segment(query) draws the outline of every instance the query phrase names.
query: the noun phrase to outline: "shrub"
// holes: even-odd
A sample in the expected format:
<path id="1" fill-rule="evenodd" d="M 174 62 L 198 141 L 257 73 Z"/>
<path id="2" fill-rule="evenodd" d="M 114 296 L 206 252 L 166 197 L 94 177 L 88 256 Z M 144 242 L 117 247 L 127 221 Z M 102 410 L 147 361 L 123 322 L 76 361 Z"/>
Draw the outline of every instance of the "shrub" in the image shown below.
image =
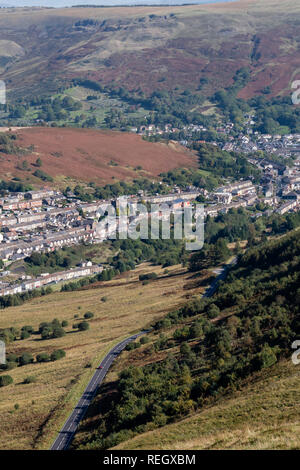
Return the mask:
<path id="1" fill-rule="evenodd" d="M 23 382 L 25 384 L 35 383 L 36 381 L 36 377 L 34 376 L 29 376 L 25 378 Z"/>
<path id="2" fill-rule="evenodd" d="M 29 353 L 24 353 L 23 355 L 19 357 L 19 362 L 20 366 L 23 366 L 34 362 L 34 360 L 33 356 Z"/>
<path id="3" fill-rule="evenodd" d="M 146 337 L 142 337 L 140 340 L 140 343 L 143 344 L 145 344 L 149 342 L 151 340 L 149 338 L 145 336 Z"/>
<path id="4" fill-rule="evenodd" d="M 152 273 L 143 274 L 139 275 L 139 279 L 140 281 L 144 281 L 153 279 L 157 279 L 158 276 L 157 275 L 155 272 L 150 272 Z"/>
<path id="5" fill-rule="evenodd" d="M 20 335 L 21 340 L 23 340 L 28 338 L 32 335 L 27 331 L 25 330 L 21 332 L 21 337 Z"/>
<path id="6" fill-rule="evenodd" d="M 8 371 L 13 369 L 17 367 L 18 365 L 18 363 L 16 362 L 8 362 L 8 360 L 6 364 L 1 364 L 0 366 L 0 370 L 4 370 Z"/>
<path id="7" fill-rule="evenodd" d="M 51 361 L 55 361 L 65 357 L 66 355 L 65 351 L 60 349 L 59 350 L 55 350 L 52 352 L 50 357 Z"/>
<path id="8" fill-rule="evenodd" d="M 89 311 L 85 313 L 84 316 L 85 319 L 89 319 L 94 317 L 94 314 L 91 312 Z"/>
<path id="9" fill-rule="evenodd" d="M 85 322 L 80 322 L 78 325 L 78 329 L 81 331 L 85 331 L 89 329 L 90 328 L 90 324 L 88 322 L 84 321 Z"/>
<path id="10" fill-rule="evenodd" d="M 46 353 L 41 353 L 36 356 L 36 361 L 40 363 L 45 362 L 51 361 L 50 360 L 50 358 L 48 354 Z"/>
<path id="11" fill-rule="evenodd" d="M 13 383 L 13 380 L 11 376 L 7 375 L 2 375 L 4 376 L 0 376 L 0 387 L 1 387 L 7 386 Z"/>

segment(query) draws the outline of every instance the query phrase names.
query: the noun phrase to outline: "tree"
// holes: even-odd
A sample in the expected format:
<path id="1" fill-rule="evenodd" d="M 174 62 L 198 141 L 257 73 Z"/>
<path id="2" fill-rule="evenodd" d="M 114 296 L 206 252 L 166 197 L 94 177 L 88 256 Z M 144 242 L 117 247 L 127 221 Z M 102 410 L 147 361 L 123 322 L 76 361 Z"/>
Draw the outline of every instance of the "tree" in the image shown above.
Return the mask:
<path id="1" fill-rule="evenodd" d="M 42 165 L 42 160 L 39 158 L 38 157 L 35 163 L 37 167 L 41 167 Z"/>
<path id="2" fill-rule="evenodd" d="M 50 356 L 46 353 L 41 353 L 36 356 L 36 361 L 40 363 L 46 362 L 50 361 Z"/>
<path id="3" fill-rule="evenodd" d="M 85 319 L 89 319 L 94 317 L 94 314 L 91 312 L 89 311 L 85 313 L 84 316 Z"/>
<path id="4" fill-rule="evenodd" d="M 0 387 L 8 386 L 9 385 L 13 383 L 13 378 L 11 376 L 7 375 L 2 375 L 4 376 L 0 376 Z"/>
<path id="5" fill-rule="evenodd" d="M 29 353 L 24 353 L 23 355 L 19 357 L 19 364 L 22 366 L 29 364 L 34 362 L 34 360 L 33 356 Z"/>
<path id="6" fill-rule="evenodd" d="M 78 329 L 81 331 L 85 331 L 89 329 L 90 328 L 90 324 L 88 322 L 84 321 L 82 323 L 81 321 L 78 325 Z"/>
<path id="7" fill-rule="evenodd" d="M 54 350 L 51 354 L 50 359 L 51 361 L 55 361 L 65 357 L 66 355 L 65 351 L 60 349 L 58 350 Z"/>

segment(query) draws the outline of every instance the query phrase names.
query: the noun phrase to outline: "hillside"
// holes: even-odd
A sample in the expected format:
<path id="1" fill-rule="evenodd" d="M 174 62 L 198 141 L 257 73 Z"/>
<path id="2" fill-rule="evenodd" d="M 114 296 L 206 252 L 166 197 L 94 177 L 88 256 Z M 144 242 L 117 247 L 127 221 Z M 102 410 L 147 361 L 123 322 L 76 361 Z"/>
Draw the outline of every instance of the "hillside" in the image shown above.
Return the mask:
<path id="1" fill-rule="evenodd" d="M 189 448 L 299 448 L 299 438 L 289 430 L 300 428 L 296 417 L 299 412 L 295 392 L 299 385 L 299 368 L 291 363 L 292 343 L 299 333 L 299 232 L 293 232 L 278 239 L 249 248 L 239 259 L 238 264 L 230 272 L 226 281 L 222 282 L 217 292 L 210 298 L 195 297 L 178 310 L 171 312 L 155 324 L 148 343 L 140 341 L 118 364 L 117 369 L 108 376 L 106 386 L 95 400 L 77 435 L 73 447 L 83 449 L 107 449 L 127 441 L 121 448 Z M 162 433 L 165 438 L 160 444 L 158 436 Z M 152 435 L 148 432 L 159 428 Z"/>
<path id="2" fill-rule="evenodd" d="M 218 89 L 232 85 L 235 72 L 243 66 L 251 70 L 251 79 L 240 92 L 240 96 L 249 97 L 262 92 L 266 82 L 271 85 L 271 95 L 287 93 L 292 80 L 299 69 L 299 4 L 291 0 L 243 0 L 232 3 L 167 7 L 89 8 L 0 10 L 0 69 L 12 98 L 37 95 L 45 92 L 57 90 L 58 86 L 73 78 L 87 78 L 98 81 L 105 85 L 114 83 L 130 90 L 141 90 L 147 94 L 157 89 L 189 88 L 195 91 L 198 87 L 201 79 L 209 81 L 200 91 L 208 96 Z"/>
<path id="3" fill-rule="evenodd" d="M 42 184 L 41 180 L 31 175 L 37 170 L 35 163 L 38 157 L 42 160 L 42 171 L 54 178 L 54 182 L 59 183 L 67 179 L 86 182 L 110 183 L 114 180 L 130 180 L 140 177 L 155 178 L 161 173 L 180 167 L 192 168 L 197 166 L 197 156 L 176 143 L 163 144 L 147 142 L 138 135 L 118 132 L 102 131 L 91 129 L 39 128 L 16 130 L 17 139 L 14 144 L 17 148 L 27 149 L 26 153 L 20 151 L 18 155 L 0 153 L 0 176 L 6 179 L 18 176 L 24 181 Z M 27 163 L 25 169 L 22 168 L 22 163 L 25 159 Z"/>
<path id="4" fill-rule="evenodd" d="M 150 449 L 167 450 L 226 450 L 242 450 L 246 449 L 275 450 L 299 449 L 299 403 L 294 403 L 299 387 L 299 370 L 289 361 L 283 361 L 270 371 L 262 373 L 255 382 L 239 391 L 233 392 L 232 396 L 223 398 L 215 405 L 208 407 L 188 418 L 154 431 L 150 431 L 118 445 L 115 449 L 146 450 Z"/>
<path id="5" fill-rule="evenodd" d="M 31 325 L 35 332 L 27 338 L 14 341 L 7 346 L 8 356 L 27 353 L 34 357 L 38 354 L 50 354 L 54 350 L 61 348 L 66 351 L 66 357 L 56 362 L 36 362 L 0 372 L 0 377 L 8 373 L 14 380 L 13 384 L 0 389 L 0 429 L 2 436 L 0 450 L 49 448 L 52 441 L 92 375 L 96 366 L 111 347 L 125 337 L 142 328 L 148 323 L 160 317 L 163 311 L 183 303 L 186 292 L 182 289 L 190 275 L 180 266 L 171 267 L 169 276 L 165 276 L 162 268 L 142 264 L 136 270 L 110 281 L 98 283 L 89 289 L 70 292 L 62 292 L 56 291 L 44 297 L 37 298 L 19 306 L 7 308 L 0 316 L 0 329 L 11 327 L 18 331 L 25 325 Z M 41 340 L 37 332 L 41 322 L 52 322 L 55 316 L 60 322 L 68 322 L 64 337 Z M 88 310 L 95 315 L 90 321 L 90 329 L 86 331 L 78 331 L 73 328 L 73 324 L 83 320 L 83 316 Z M 155 282 L 144 285 L 139 280 L 139 275 L 154 271 L 160 276 Z M 33 376 L 36 380 L 29 384 L 24 384 L 24 378 Z M 192 288 L 188 293 L 194 293 Z"/>

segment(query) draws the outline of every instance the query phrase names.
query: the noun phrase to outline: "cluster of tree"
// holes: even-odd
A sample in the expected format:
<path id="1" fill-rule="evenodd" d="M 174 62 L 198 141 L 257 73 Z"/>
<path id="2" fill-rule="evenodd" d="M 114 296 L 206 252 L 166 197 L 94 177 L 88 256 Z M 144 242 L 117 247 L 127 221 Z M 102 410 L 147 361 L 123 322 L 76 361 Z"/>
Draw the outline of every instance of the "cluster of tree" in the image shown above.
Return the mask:
<path id="1" fill-rule="evenodd" d="M 290 355 L 290 346 L 300 330 L 300 241 L 296 232 L 277 240 L 251 248 L 240 258 L 240 263 L 233 269 L 212 298 L 195 298 L 154 325 L 157 335 L 154 344 L 147 345 L 144 352 L 148 364 L 142 367 L 132 365 L 121 373 L 108 403 L 103 403 L 99 427 L 88 438 L 84 447 L 92 449 L 107 449 L 138 434 L 172 422 L 214 401 L 220 396 L 242 387 L 252 376 L 256 376 L 261 370 L 270 368 L 283 357 Z M 156 350 L 167 351 L 164 355 L 153 354 Z"/>
<path id="2" fill-rule="evenodd" d="M 36 330 L 30 325 L 26 325 L 20 328 L 13 327 L 5 328 L 0 330 L 0 339 L 4 341 L 7 345 L 14 341 L 23 340 L 28 338 L 34 335 L 40 334 L 42 339 L 58 338 L 64 336 L 65 334 L 64 328 L 69 325 L 65 319 L 61 322 L 55 318 L 52 322 L 44 322 L 40 324 L 38 329 Z"/>
<path id="3" fill-rule="evenodd" d="M 55 250 L 54 252 L 48 253 L 41 253 L 35 252 L 31 254 L 31 256 L 25 258 L 25 261 L 28 267 L 40 267 L 48 269 L 49 268 L 57 269 L 62 268 L 69 268 L 73 265 L 72 258 L 66 250 Z"/>
<path id="4" fill-rule="evenodd" d="M 169 192 L 171 190 L 166 185 L 162 185 L 157 182 L 154 182 L 146 178 L 141 178 L 139 179 L 134 179 L 133 182 L 128 182 L 122 181 L 112 184 L 108 184 L 103 187 L 95 187 L 94 197 L 101 199 L 109 199 L 118 197 L 124 195 L 136 194 L 142 190 L 149 193 L 153 194 L 157 193 L 161 194 Z"/>
<path id="5" fill-rule="evenodd" d="M 215 244 L 204 244 L 203 248 L 198 252 L 194 253 L 190 258 L 189 263 L 189 269 L 191 272 L 195 272 L 205 268 L 218 265 L 226 260 L 230 255 L 230 251 L 227 246 L 226 240 L 220 237 Z"/>
<path id="6" fill-rule="evenodd" d="M 76 111 L 81 109 L 82 105 L 79 101 L 75 101 L 72 97 L 67 96 L 63 98 L 58 97 L 48 102 L 41 105 L 41 109 L 39 113 L 38 118 L 45 121 L 59 121 L 67 119 L 70 111 Z"/>
<path id="7" fill-rule="evenodd" d="M 59 349 L 53 351 L 50 355 L 47 353 L 41 353 L 37 354 L 35 359 L 31 353 L 26 352 L 19 356 L 12 353 L 7 355 L 6 363 L 0 365 L 0 369 L 3 371 L 8 371 L 13 369 L 17 367 L 21 367 L 29 364 L 36 363 L 53 362 L 60 359 L 65 357 L 66 355 L 64 350 Z"/>
<path id="8" fill-rule="evenodd" d="M 237 71 L 234 77 L 234 82 L 233 86 L 227 88 L 219 91 L 213 96 L 213 100 L 218 106 L 227 121 L 229 120 L 234 123 L 241 126 L 244 120 L 244 114 L 250 111 L 251 109 L 250 105 L 244 100 L 237 97 L 237 92 L 241 89 L 246 85 L 250 78 L 250 70 L 245 67 Z"/>
<path id="9" fill-rule="evenodd" d="M 48 182 L 53 182 L 53 180 L 52 176 L 49 175 L 43 171 L 39 169 L 38 169 L 34 171 L 33 175 L 38 178 Z"/>
<path id="10" fill-rule="evenodd" d="M 200 169 L 207 171 L 212 172 L 214 176 L 231 177 L 235 179 L 252 177 L 257 179 L 260 175 L 260 171 L 252 166 L 245 157 L 244 155 L 233 152 L 222 151 L 219 147 L 211 144 L 203 143 L 193 143 L 193 149 L 197 151 L 199 164 Z"/>
<path id="11" fill-rule="evenodd" d="M 51 321 L 53 322 L 42 322 L 39 326 L 38 332 L 41 336 L 41 339 L 44 340 L 59 338 L 65 336 L 66 332 L 65 333 L 64 327 L 68 326 L 68 322 L 64 320 L 64 321 L 60 322 L 57 318 Z"/>
<path id="12" fill-rule="evenodd" d="M 0 298 L 0 309 L 3 309 L 8 307 L 21 305 L 25 302 L 34 298 L 36 298 L 42 296 L 47 295 L 53 292 L 51 287 L 49 286 L 47 287 L 33 290 L 18 294 L 8 295 L 1 297 Z"/>
<path id="13" fill-rule="evenodd" d="M 265 134 L 281 134 L 300 133 L 300 111 L 299 107 L 293 105 L 290 96 L 282 97 L 276 97 L 269 99 L 264 96 L 258 96 L 253 98 L 249 102 L 250 106 L 256 110 L 256 117 L 255 130 Z"/>
<path id="14" fill-rule="evenodd" d="M 213 172 L 210 174 L 204 174 L 203 171 L 195 169 L 191 170 L 192 169 L 178 168 L 180 169 L 170 170 L 169 172 L 161 174 L 162 180 L 165 183 L 171 186 L 176 185 L 184 189 L 188 188 L 191 185 L 200 188 L 206 189 L 210 191 L 214 188 L 221 183 L 221 179 L 218 175 L 214 175 Z"/>
<path id="15" fill-rule="evenodd" d="M 13 154 L 17 153 L 19 149 L 16 145 L 15 140 L 16 142 L 16 136 L 15 134 L 7 133 L 2 133 L 0 136 L 0 153 L 9 154 Z"/>
<path id="16" fill-rule="evenodd" d="M 14 181 L 7 181 L 9 182 L 4 181 L 0 181 L 0 195 L 2 196 L 7 192 L 24 192 L 32 190 L 32 186 L 27 184 L 25 184 L 19 181 L 17 181 L 17 178 L 14 178 Z"/>

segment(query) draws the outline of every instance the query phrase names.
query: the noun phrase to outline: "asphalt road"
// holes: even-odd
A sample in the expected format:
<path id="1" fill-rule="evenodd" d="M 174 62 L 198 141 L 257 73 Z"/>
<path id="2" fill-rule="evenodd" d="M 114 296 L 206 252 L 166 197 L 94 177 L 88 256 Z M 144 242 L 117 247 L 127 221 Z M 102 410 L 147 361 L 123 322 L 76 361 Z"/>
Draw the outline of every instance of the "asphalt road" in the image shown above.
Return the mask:
<path id="1" fill-rule="evenodd" d="M 237 261 L 237 257 L 234 257 L 230 263 L 226 265 L 221 269 L 220 273 L 215 279 L 210 286 L 205 292 L 203 295 L 203 297 L 211 297 L 215 292 L 217 290 L 219 281 L 224 280 L 226 277 L 230 268 L 234 265 L 235 265 Z"/>
<path id="2" fill-rule="evenodd" d="M 126 346 L 126 345 L 147 332 L 146 330 L 145 330 L 124 340 L 112 348 L 110 352 L 105 357 L 98 367 L 92 378 L 86 388 L 82 396 L 71 414 L 68 418 L 58 435 L 51 448 L 51 450 L 67 450 L 73 438 L 79 424 L 85 415 L 90 404 L 96 393 L 98 388 L 103 381 L 111 365 L 115 359 L 122 351 Z"/>
<path id="3" fill-rule="evenodd" d="M 67 450 L 73 438 L 79 424 L 85 415 L 90 404 L 96 393 L 98 388 L 103 381 L 111 365 L 116 357 L 120 354 L 127 344 L 133 341 L 138 337 L 148 332 L 145 330 L 124 340 L 111 349 L 111 350 L 105 357 L 98 367 L 102 367 L 97 369 L 85 390 L 77 405 L 67 420 L 57 437 L 50 450 Z M 230 268 L 235 264 L 238 258 L 234 258 L 230 263 L 220 270 L 220 274 L 215 279 L 211 285 L 202 296 L 207 297 L 211 297 L 217 289 L 219 281 L 225 279 Z"/>

